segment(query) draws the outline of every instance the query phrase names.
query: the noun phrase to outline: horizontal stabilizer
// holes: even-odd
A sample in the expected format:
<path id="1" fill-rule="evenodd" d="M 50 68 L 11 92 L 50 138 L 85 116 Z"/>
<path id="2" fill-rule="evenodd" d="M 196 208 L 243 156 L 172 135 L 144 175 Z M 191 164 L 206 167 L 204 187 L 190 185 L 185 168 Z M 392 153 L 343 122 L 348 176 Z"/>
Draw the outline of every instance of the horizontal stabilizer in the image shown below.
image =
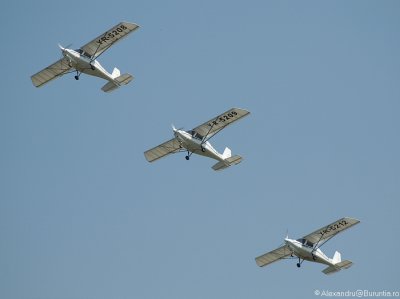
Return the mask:
<path id="1" fill-rule="evenodd" d="M 342 269 L 346 269 L 350 268 L 353 264 L 352 262 L 348 260 L 345 260 L 335 265 L 336 267 L 340 267 Z"/>
<path id="2" fill-rule="evenodd" d="M 101 88 L 104 92 L 110 92 L 118 88 L 119 86 L 128 84 L 129 82 L 133 80 L 133 76 L 127 73 L 126 73 L 114 79 L 114 81 L 110 81 Z"/>
<path id="3" fill-rule="evenodd" d="M 132 81 L 133 80 L 133 76 L 128 73 L 126 73 L 114 79 L 116 81 L 120 84 L 118 85 L 125 85 Z"/>
<path id="4" fill-rule="evenodd" d="M 230 166 L 238 164 L 242 161 L 242 157 L 238 155 L 235 155 L 217 163 L 213 166 L 211 167 L 216 171 L 222 170 Z"/>
<path id="5" fill-rule="evenodd" d="M 110 81 L 101 88 L 104 92 L 110 92 L 118 88 L 120 86 L 114 83 L 115 82 Z"/>
<path id="6" fill-rule="evenodd" d="M 350 268 L 353 264 L 351 261 L 347 260 L 340 262 L 332 266 L 330 266 L 326 268 L 322 271 L 323 273 L 329 275 L 337 272 L 341 270 L 342 269 L 346 269 Z"/>

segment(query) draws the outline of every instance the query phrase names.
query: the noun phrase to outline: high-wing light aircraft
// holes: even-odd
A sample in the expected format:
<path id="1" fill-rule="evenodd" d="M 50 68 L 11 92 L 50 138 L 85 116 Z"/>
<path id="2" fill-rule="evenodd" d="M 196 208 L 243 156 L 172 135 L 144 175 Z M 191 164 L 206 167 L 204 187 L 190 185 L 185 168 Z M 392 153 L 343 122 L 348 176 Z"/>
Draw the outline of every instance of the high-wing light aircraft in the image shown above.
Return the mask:
<path id="1" fill-rule="evenodd" d="M 189 131 L 186 131 L 182 129 L 176 129 L 173 125 L 174 138 L 165 142 L 158 146 L 149 150 L 144 153 L 147 160 L 151 162 L 173 153 L 182 152 L 187 152 L 186 159 L 188 161 L 192 153 L 208 157 L 220 161 L 211 167 L 215 170 L 221 170 L 241 162 L 242 158 L 238 155 L 232 156 L 231 151 L 227 146 L 222 155 L 207 141 L 229 125 L 242 118 L 248 115 L 250 112 L 246 110 L 238 108 L 233 108 Z"/>
<path id="2" fill-rule="evenodd" d="M 63 56 L 61 59 L 37 73 L 31 77 L 33 83 L 37 88 L 56 78 L 60 77 L 67 73 L 76 72 L 75 79 L 79 80 L 80 74 L 83 73 L 105 79 L 105 80 L 110 81 L 101 88 L 105 92 L 109 92 L 118 88 L 119 86 L 128 84 L 133 78 L 129 73 L 121 75 L 119 69 L 115 68 L 111 74 L 106 71 L 96 59 L 112 46 L 132 32 L 139 28 L 139 26 L 132 23 L 122 22 L 120 23 L 80 48 L 76 50 L 65 48 L 59 45 Z"/>
<path id="3" fill-rule="evenodd" d="M 258 266 L 262 267 L 270 264 L 276 261 L 287 258 L 298 258 L 297 268 L 298 266 L 299 268 L 304 260 L 320 263 L 328 265 L 322 272 L 326 274 L 332 274 L 341 270 L 342 269 L 346 269 L 352 266 L 353 262 L 346 260 L 342 261 L 340 252 L 336 251 L 332 259 L 327 257 L 320 249 L 320 247 L 336 235 L 341 232 L 359 223 L 360 221 L 356 219 L 346 217 L 336 221 L 313 232 L 300 239 L 294 240 L 287 237 L 284 240 L 284 245 L 276 249 L 258 257 L 255 259 Z"/>

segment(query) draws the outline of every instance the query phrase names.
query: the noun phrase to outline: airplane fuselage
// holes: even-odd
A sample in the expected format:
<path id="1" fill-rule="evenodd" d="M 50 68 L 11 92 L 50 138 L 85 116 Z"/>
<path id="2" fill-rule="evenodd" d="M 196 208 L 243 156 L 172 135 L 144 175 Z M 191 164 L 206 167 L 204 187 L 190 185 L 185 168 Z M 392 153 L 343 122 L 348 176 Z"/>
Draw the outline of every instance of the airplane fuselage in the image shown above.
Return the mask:
<path id="1" fill-rule="evenodd" d="M 204 156 L 220 161 L 224 161 L 223 157 L 208 141 L 204 142 L 201 139 L 194 136 L 188 132 L 184 131 L 185 130 L 174 129 L 174 137 L 178 140 L 182 147 L 193 153 Z"/>
<path id="2" fill-rule="evenodd" d="M 75 50 L 62 48 L 62 52 L 63 56 L 67 58 L 71 67 L 75 68 L 78 71 L 90 75 L 102 78 L 108 81 L 114 81 L 112 75 L 105 70 L 97 60 L 91 60 L 91 58 L 81 54 Z"/>
<path id="3" fill-rule="evenodd" d="M 295 255 L 301 259 L 328 265 L 330 266 L 334 265 L 334 264 L 330 258 L 328 258 L 318 247 L 316 250 L 309 246 L 303 244 L 297 240 L 293 240 L 286 237 L 285 242 L 286 244 L 293 253 Z"/>

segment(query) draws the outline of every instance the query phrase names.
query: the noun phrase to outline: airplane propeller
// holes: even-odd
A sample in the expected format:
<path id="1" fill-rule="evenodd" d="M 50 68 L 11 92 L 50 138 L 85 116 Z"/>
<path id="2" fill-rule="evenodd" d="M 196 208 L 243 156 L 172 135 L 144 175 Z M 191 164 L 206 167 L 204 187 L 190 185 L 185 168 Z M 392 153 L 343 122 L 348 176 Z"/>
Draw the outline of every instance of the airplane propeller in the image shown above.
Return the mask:
<path id="1" fill-rule="evenodd" d="M 60 44 L 58 44 L 58 46 L 61 50 L 62 54 L 66 49 L 68 49 L 73 45 L 71 44 L 70 44 L 65 47 L 64 47 Z"/>
<path id="2" fill-rule="evenodd" d="M 171 126 L 174 132 L 176 132 L 178 130 L 183 130 L 184 128 L 185 127 L 181 127 L 177 129 L 176 127 L 175 129 L 175 127 L 172 123 Z"/>

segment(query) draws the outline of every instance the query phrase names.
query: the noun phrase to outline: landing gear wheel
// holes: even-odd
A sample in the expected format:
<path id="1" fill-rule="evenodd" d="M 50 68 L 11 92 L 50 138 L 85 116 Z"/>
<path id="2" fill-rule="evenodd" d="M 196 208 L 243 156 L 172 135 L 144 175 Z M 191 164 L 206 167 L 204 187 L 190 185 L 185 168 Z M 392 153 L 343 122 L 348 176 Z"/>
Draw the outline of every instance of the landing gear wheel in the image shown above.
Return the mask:
<path id="1" fill-rule="evenodd" d="M 93 65 L 90 65 L 91 68 L 94 72 L 95 68 Z"/>
<path id="2" fill-rule="evenodd" d="M 299 263 L 297 263 L 297 267 L 300 268 L 301 264 Z"/>
<path id="3" fill-rule="evenodd" d="M 204 152 L 206 151 L 205 148 L 201 147 L 201 151 Z"/>
<path id="4" fill-rule="evenodd" d="M 77 75 L 73 78 L 75 78 L 75 80 L 79 80 L 79 76 Z"/>
<path id="5" fill-rule="evenodd" d="M 189 156 L 188 155 L 184 157 L 186 158 L 184 159 L 189 160 Z"/>

